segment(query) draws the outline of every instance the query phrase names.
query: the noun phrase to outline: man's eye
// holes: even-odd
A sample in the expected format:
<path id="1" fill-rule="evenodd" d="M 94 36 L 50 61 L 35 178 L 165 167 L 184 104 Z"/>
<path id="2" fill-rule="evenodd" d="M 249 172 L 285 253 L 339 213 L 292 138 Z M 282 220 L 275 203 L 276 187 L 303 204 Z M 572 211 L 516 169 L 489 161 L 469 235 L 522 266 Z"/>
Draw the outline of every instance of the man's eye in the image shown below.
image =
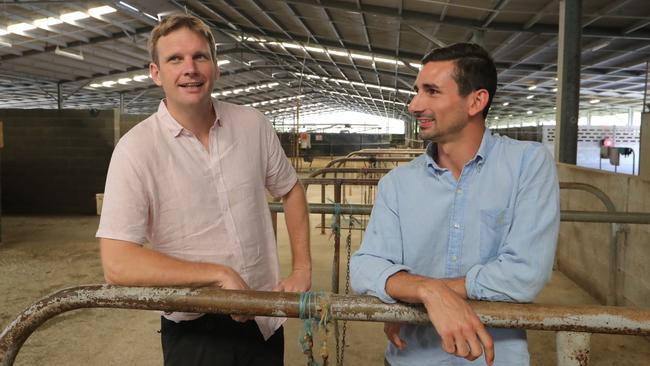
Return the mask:
<path id="1" fill-rule="evenodd" d="M 434 89 L 428 89 L 426 90 L 427 94 L 432 95 L 434 95 L 438 93 L 438 90 Z"/>

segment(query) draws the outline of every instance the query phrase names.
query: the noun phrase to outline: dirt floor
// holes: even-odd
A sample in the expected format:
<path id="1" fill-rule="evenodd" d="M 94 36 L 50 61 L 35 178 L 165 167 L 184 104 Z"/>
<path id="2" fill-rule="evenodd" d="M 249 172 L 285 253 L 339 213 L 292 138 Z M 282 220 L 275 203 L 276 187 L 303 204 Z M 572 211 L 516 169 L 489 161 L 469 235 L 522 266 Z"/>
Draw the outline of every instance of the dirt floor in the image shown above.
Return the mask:
<path id="1" fill-rule="evenodd" d="M 0 248 L 0 329 L 4 328 L 18 313 L 41 297 L 66 287 L 103 282 L 97 242 L 94 237 L 99 217 L 91 216 L 69 217 L 23 217 L 3 216 L 2 221 L 2 241 Z M 86 309 L 63 314 L 45 323 L 27 341 L 17 357 L 15 365 L 162 365 L 158 332 L 160 318 L 153 312 L 133 310 Z M 639 337 L 593 335 L 592 340 L 592 365 L 650 365 L 650 345 L 647 339 Z M 386 345 L 381 324 L 373 323 L 352 322 L 347 325 L 345 365 L 383 365 L 383 351 Z M 320 215 L 311 215 L 312 253 L 314 264 L 314 290 L 328 290 L 330 286 L 333 242 L 328 234 L 320 235 Z M 552 304 L 596 304 L 595 300 L 557 271 L 536 302 Z M 531 331 L 529 335 L 532 365 L 555 365 L 554 333 Z M 306 364 L 297 340 L 303 324 L 298 320 L 290 319 L 286 324 L 285 338 L 286 362 L 289 366 Z M 290 269 L 289 247 L 280 214 L 278 240 L 282 268 L 285 273 Z M 352 251 L 359 246 L 361 231 L 353 231 Z M 335 360 L 335 341 L 331 338 L 328 342 L 331 361 Z M 320 192 L 310 188 L 310 202 L 319 202 Z M 346 260 L 344 247 L 341 259 Z M 352 196 L 363 193 L 354 191 Z"/>

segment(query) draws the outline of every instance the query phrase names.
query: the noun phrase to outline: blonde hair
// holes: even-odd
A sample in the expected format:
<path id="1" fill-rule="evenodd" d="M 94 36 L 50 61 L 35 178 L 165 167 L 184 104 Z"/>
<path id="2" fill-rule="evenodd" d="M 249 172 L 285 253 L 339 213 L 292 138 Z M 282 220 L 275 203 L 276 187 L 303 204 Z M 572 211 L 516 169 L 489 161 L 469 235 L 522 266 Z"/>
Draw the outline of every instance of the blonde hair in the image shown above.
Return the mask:
<path id="1" fill-rule="evenodd" d="M 159 66 L 159 60 L 157 52 L 157 43 L 160 38 L 174 31 L 182 28 L 186 28 L 204 37 L 209 45 L 211 57 L 216 63 L 216 49 L 214 37 L 209 27 L 202 21 L 198 18 L 190 15 L 181 14 L 177 14 L 164 18 L 152 31 L 148 43 L 148 48 L 152 62 Z"/>

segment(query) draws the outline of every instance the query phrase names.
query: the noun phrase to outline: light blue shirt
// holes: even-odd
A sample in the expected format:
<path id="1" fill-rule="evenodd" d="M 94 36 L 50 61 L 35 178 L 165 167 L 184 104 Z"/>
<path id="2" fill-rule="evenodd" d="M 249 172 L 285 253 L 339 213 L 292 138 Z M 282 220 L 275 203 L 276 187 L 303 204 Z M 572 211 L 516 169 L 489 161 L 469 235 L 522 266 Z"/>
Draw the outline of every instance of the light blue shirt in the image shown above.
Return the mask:
<path id="1" fill-rule="evenodd" d="M 400 271 L 436 278 L 464 277 L 467 294 L 470 299 L 495 301 L 532 302 L 550 276 L 559 228 L 559 186 L 553 158 L 543 145 L 535 142 L 526 142 L 495 135 L 486 129 L 478 153 L 464 167 L 457 181 L 448 169 L 440 168 L 432 157 L 437 152 L 435 144 L 429 144 L 427 152 L 406 165 L 395 168 L 381 180 L 369 223 L 360 250 L 353 255 L 351 262 L 351 281 L 354 292 L 376 296 L 388 304 L 396 301 L 385 292 L 385 283 L 390 276 Z M 484 357 L 472 362 L 448 354 L 442 350 L 439 338 L 432 325 L 402 325 L 400 336 L 407 342 L 406 350 L 400 351 L 390 343 L 385 357 L 392 366 L 409 365 L 456 365 L 485 364 Z M 529 365 L 525 330 L 487 328 L 495 342 L 495 365 Z"/>

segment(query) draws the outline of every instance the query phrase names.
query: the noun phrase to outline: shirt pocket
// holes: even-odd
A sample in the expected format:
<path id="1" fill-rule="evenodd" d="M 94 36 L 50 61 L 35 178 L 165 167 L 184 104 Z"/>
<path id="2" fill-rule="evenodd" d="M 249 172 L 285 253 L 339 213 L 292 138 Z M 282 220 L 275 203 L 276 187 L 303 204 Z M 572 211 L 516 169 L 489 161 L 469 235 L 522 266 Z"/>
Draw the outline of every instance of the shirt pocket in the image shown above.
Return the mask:
<path id="1" fill-rule="evenodd" d="M 497 256 L 498 250 L 503 244 L 510 227 L 512 216 L 511 210 L 507 208 L 492 208 L 488 209 L 480 209 L 480 257 L 482 264 Z"/>

